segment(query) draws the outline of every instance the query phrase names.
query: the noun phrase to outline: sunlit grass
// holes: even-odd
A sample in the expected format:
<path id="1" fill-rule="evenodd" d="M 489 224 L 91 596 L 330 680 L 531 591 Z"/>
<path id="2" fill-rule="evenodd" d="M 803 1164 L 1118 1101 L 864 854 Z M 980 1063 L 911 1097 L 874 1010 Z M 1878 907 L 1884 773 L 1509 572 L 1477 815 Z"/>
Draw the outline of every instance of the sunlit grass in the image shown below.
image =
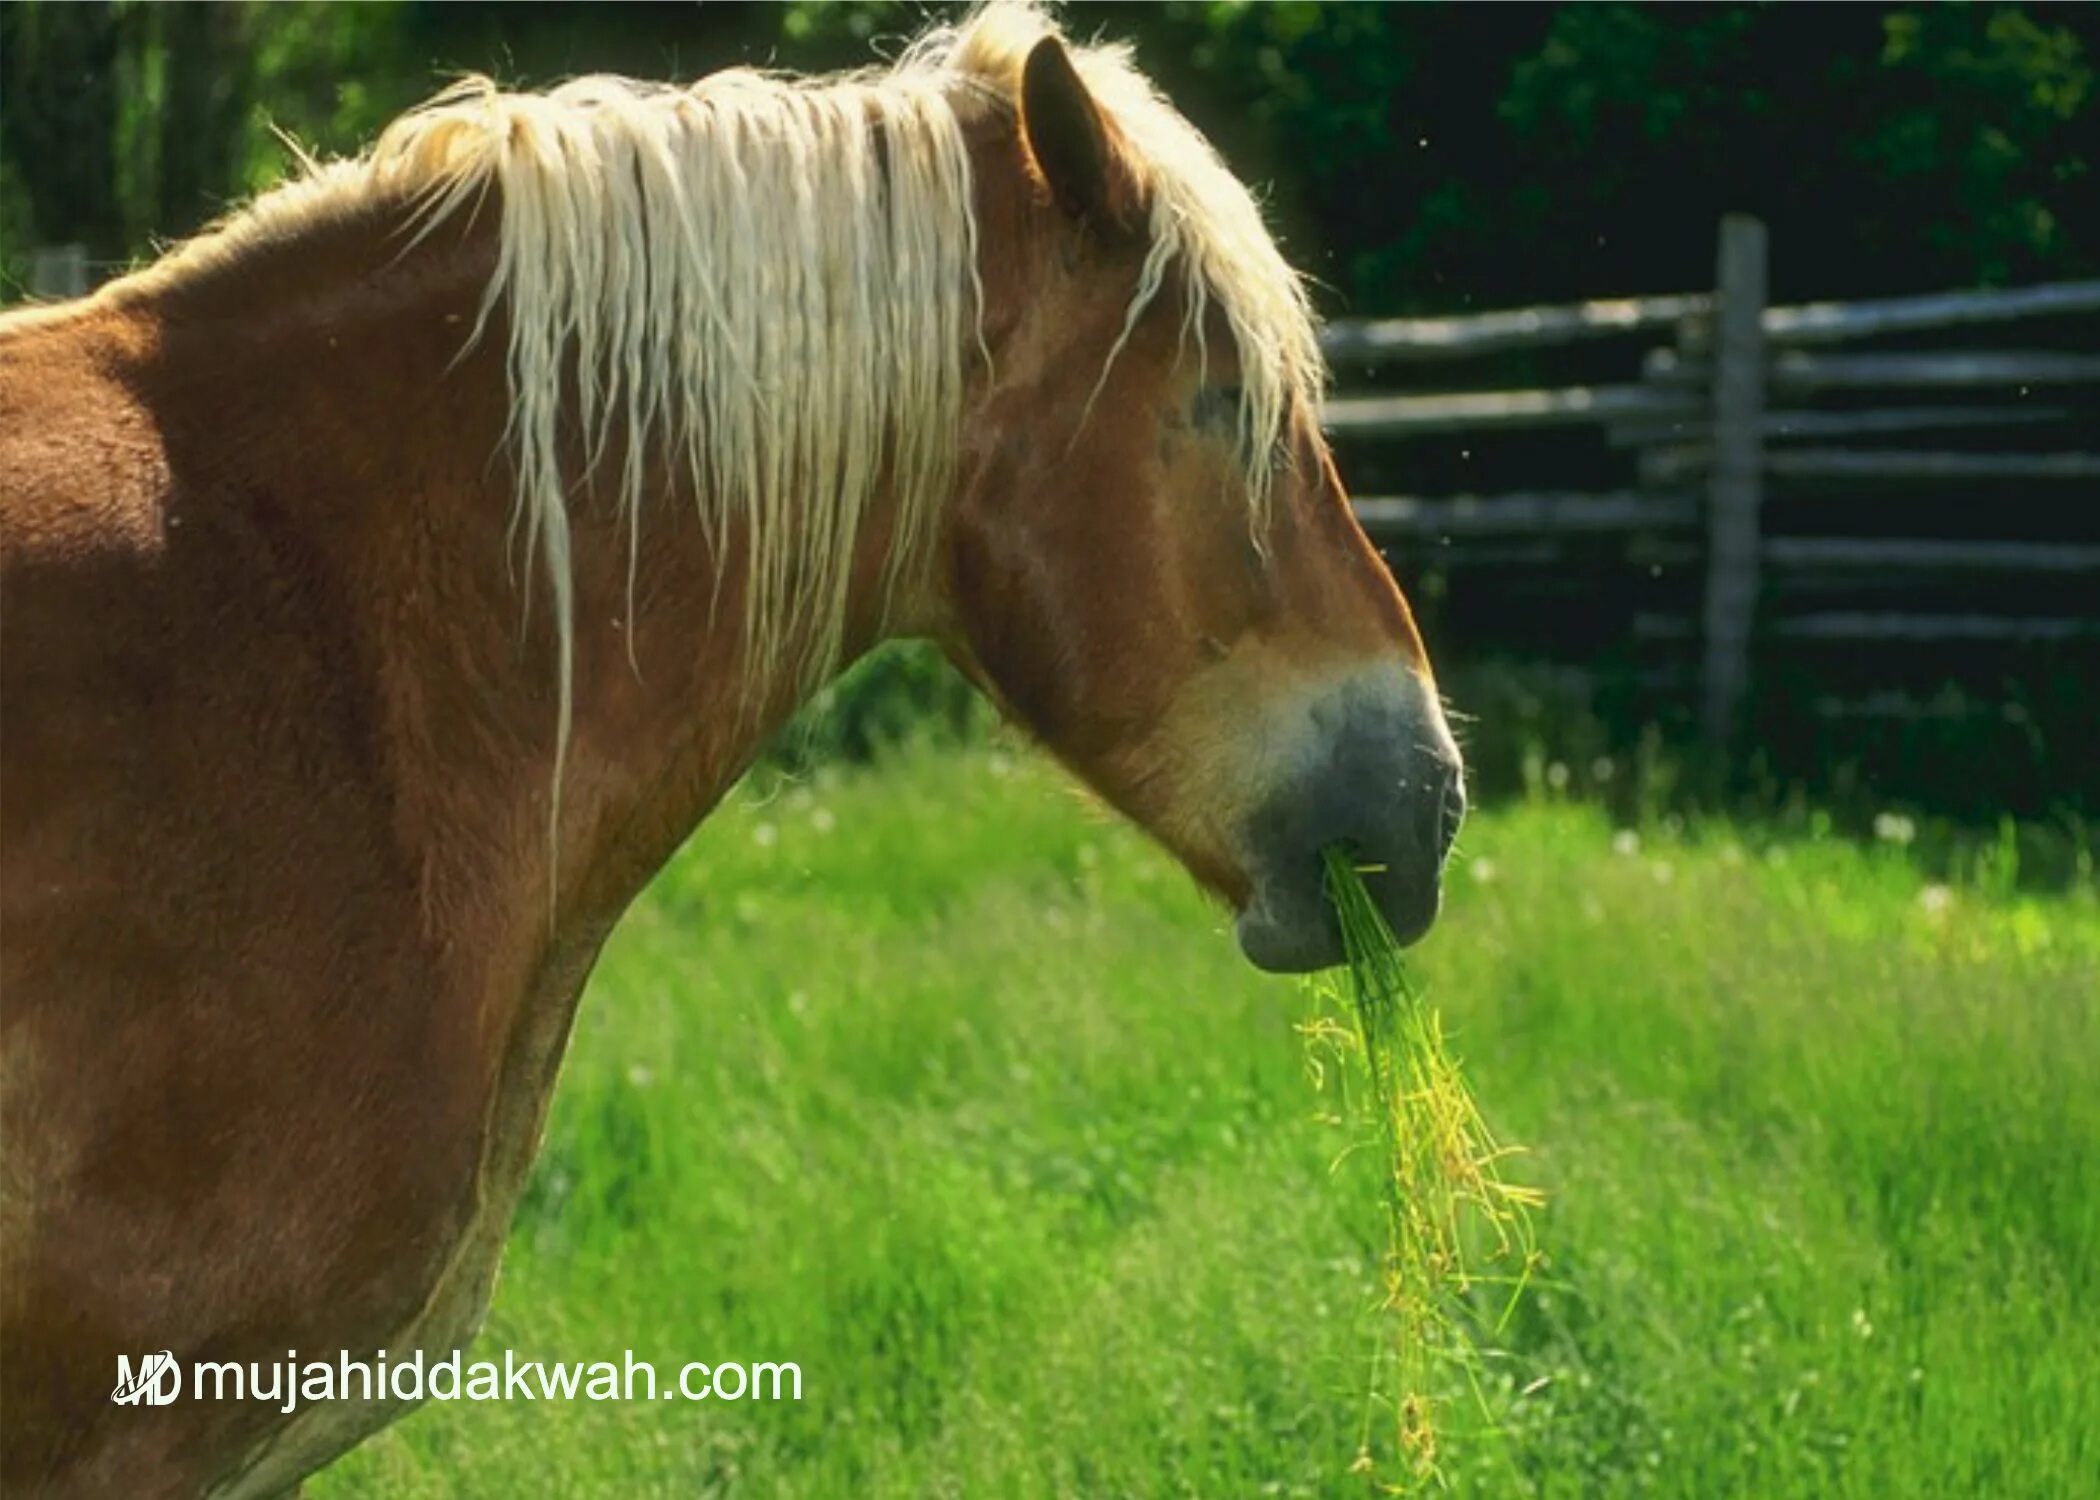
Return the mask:
<path id="1" fill-rule="evenodd" d="M 589 993 L 481 1349 L 554 1359 L 794 1359 L 806 1373 L 801 1405 L 432 1405 L 312 1484 L 317 1496 L 1352 1496 L 1386 1245 L 1378 1173 L 1331 1174 L 1337 1139 L 1305 1085 L 1301 987 L 1251 972 L 1220 915 L 1165 858 L 1031 757 L 981 749 L 903 756 L 881 771 L 741 790 L 674 861 L 614 937 Z M 1930 884 L 1895 846 L 1759 842 L 1727 825 L 1615 833 L 1595 812 L 1545 798 L 1473 817 L 1440 928 L 1409 957 L 1498 1132 L 1531 1147 L 1520 1176 L 1549 1194 L 1537 1231 L 1552 1266 L 1516 1306 L 1482 1382 L 1497 1423 L 1448 1440 L 1441 1463 L 1454 1494 L 1484 1496 L 2065 1496 L 2088 1490 L 2100 1431 L 2100 1323 L 2086 1315 L 2100 1280 L 2100 918 L 2090 897 L 2032 901 L 1991 883 Z"/>
<path id="2" fill-rule="evenodd" d="M 1443 1411 L 1460 1381 L 1491 1422 L 1480 1379 L 1493 1352 L 1482 1340 L 1501 1333 L 1537 1263 L 1531 1213 L 1544 1205 L 1540 1193 L 1506 1178 L 1505 1163 L 1516 1149 L 1498 1144 L 1445 1040 L 1441 1018 L 1410 979 L 1400 945 L 1367 891 L 1351 854 L 1339 847 L 1325 851 L 1325 880 L 1343 940 L 1347 966 L 1312 982 L 1318 1012 L 1302 1026 L 1316 1081 L 1340 1102 L 1336 1123 L 1352 1137 L 1345 1157 L 1365 1158 L 1376 1176 L 1388 1236 L 1379 1268 L 1386 1335 L 1373 1354 L 1364 1427 L 1354 1469 L 1399 1492 L 1438 1481 Z M 1492 1289 L 1499 1316 L 1482 1318 L 1481 1294 Z M 1373 1418 L 1382 1405 L 1389 1417 L 1390 1443 Z"/>

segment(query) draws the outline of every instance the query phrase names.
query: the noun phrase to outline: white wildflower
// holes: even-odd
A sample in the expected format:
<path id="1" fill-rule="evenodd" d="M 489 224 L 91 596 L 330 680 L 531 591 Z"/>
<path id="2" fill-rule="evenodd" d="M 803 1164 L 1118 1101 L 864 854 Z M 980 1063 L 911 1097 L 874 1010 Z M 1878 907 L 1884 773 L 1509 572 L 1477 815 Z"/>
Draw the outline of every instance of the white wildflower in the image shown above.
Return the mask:
<path id="1" fill-rule="evenodd" d="M 1915 839 L 1916 829 L 1913 819 L 1900 813 L 1884 812 L 1876 815 L 1873 821 L 1873 831 L 1877 840 L 1901 847 L 1909 845 Z"/>

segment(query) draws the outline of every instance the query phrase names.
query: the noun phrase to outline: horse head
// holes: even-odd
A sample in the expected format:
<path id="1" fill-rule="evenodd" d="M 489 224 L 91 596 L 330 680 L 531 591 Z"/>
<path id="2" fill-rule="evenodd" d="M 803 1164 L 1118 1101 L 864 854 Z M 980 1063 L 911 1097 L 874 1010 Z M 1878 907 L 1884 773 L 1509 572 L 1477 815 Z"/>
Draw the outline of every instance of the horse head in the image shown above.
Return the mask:
<path id="1" fill-rule="evenodd" d="M 1046 35 L 1024 52 L 1009 128 L 978 154 L 989 374 L 966 422 L 945 560 L 943 641 L 962 668 L 1091 786 L 1167 846 L 1199 880 L 1233 905 L 1245 954 L 1262 968 L 1296 972 L 1339 961 L 1339 935 L 1322 893 L 1322 848 L 1343 844 L 1367 866 L 1367 885 L 1403 941 L 1426 932 L 1439 907 L 1442 868 L 1465 807 L 1461 764 L 1409 606 L 1357 523 L 1318 423 L 1321 361 L 1301 286 L 1270 240 L 1250 197 L 1191 128 L 1135 79 Z"/>

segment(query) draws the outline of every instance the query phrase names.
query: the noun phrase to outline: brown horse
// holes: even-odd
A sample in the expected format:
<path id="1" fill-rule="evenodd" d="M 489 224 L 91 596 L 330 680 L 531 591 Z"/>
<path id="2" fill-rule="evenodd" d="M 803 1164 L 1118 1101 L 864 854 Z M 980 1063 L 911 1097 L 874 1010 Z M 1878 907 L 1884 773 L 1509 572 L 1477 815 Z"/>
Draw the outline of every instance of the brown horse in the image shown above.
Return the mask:
<path id="1" fill-rule="evenodd" d="M 247 1362 L 450 1353 L 474 1333 L 535 1148 L 580 989 L 613 922 L 814 682 L 882 638 L 933 638 L 1008 712 L 1232 906 L 1250 959 L 1286 971 L 1335 959 L 1317 851 L 1346 840 L 1384 867 L 1377 894 L 1403 936 L 1428 927 L 1462 800 L 1458 762 L 1406 604 L 1356 526 L 1315 422 L 1322 371 L 1304 297 L 1244 190 L 1117 51 L 1069 46 L 1027 7 L 996 7 L 924 40 L 884 74 L 799 83 L 732 72 L 677 91 L 594 79 L 539 98 L 464 86 L 394 125 L 366 158 L 308 170 L 169 258 L 84 300 L 0 323 L 0 914 L 4 1489 L 27 1497 L 281 1492 L 398 1413 L 395 1402 L 114 1404 L 119 1356 Z"/>

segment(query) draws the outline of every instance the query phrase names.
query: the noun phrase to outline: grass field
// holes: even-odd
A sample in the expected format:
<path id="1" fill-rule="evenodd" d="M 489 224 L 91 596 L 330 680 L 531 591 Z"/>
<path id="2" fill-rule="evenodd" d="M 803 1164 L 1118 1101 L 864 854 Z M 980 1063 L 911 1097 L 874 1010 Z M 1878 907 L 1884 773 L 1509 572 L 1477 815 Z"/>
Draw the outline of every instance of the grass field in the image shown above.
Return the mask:
<path id="1" fill-rule="evenodd" d="M 736 796 L 699 834 L 621 927 L 586 997 L 544 1150 L 480 1347 L 553 1360 L 795 1360 L 805 1374 L 802 1404 L 433 1404 L 320 1477 L 311 1494 L 345 1496 L 1353 1496 L 1379 1211 L 1363 1183 L 1329 1174 L 1337 1138 L 1318 1122 L 1294 1025 L 1308 1009 L 1299 985 L 1248 970 L 1218 914 L 1164 858 L 1029 756 L 976 747 Z M 1552 1195 L 1538 1229 L 1552 1264 L 1505 1339 L 1499 1431 L 1451 1434 L 1446 1469 L 1460 1495 L 2048 1496 L 2093 1494 L 2100 1467 L 2100 913 L 2091 894 L 2028 900 L 1999 880 L 1929 888 L 1898 851 L 1811 841 L 1746 846 L 1728 828 L 1618 835 L 1589 809 L 1538 801 L 1477 815 L 1467 829 L 1446 915 L 1418 963 L 1498 1130 L 1536 1148 L 1521 1172 Z"/>

